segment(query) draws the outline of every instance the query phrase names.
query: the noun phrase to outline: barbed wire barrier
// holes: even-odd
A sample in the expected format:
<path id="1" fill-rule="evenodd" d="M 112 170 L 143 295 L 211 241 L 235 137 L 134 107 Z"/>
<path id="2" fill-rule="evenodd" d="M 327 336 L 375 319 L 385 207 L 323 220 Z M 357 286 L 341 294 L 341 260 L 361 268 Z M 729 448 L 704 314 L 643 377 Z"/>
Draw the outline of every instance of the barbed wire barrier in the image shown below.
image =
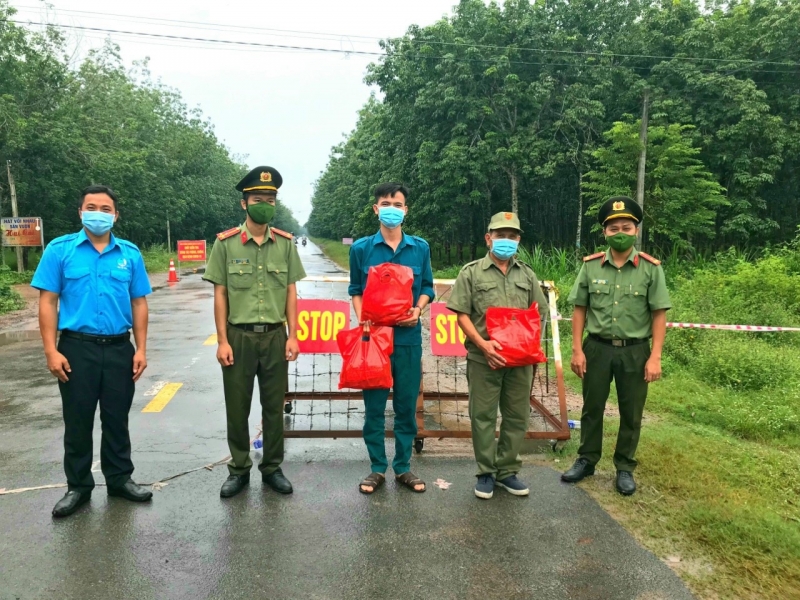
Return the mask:
<path id="1" fill-rule="evenodd" d="M 289 382 L 286 398 L 285 436 L 289 438 L 328 437 L 361 437 L 365 414 L 361 390 L 337 390 L 342 357 L 332 349 L 331 342 L 335 345 L 335 335 L 355 322 L 347 299 L 347 277 L 308 277 L 298 284 L 301 353 L 297 361 L 290 363 Z M 466 352 L 463 347 L 464 337 L 456 323 L 456 315 L 443 307 L 453 286 L 454 280 L 436 280 L 437 300 L 423 313 L 423 337 L 422 382 L 417 404 L 418 435 L 415 447 L 420 452 L 425 438 L 471 438 L 466 370 Z M 542 329 L 542 346 L 548 361 L 536 367 L 530 398 L 531 416 L 527 439 L 567 440 L 570 436 L 559 338 L 555 288 L 551 282 L 543 282 L 542 287 L 549 300 L 550 314 L 546 315 Z M 393 415 L 389 403 L 386 415 L 387 437 L 393 437 Z"/>

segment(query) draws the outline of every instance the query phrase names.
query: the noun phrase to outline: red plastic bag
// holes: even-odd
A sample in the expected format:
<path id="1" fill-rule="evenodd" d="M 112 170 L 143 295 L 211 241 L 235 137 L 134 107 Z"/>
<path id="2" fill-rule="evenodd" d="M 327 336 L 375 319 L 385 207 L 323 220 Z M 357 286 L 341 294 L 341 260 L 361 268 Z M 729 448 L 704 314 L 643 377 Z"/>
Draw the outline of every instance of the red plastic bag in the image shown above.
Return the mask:
<path id="1" fill-rule="evenodd" d="M 393 351 L 393 330 L 389 327 L 364 327 L 360 326 L 353 329 L 340 331 L 337 336 L 337 343 L 343 359 L 338 388 L 365 389 L 387 389 L 393 386 L 390 357 Z"/>
<path id="2" fill-rule="evenodd" d="M 546 357 L 541 348 L 541 324 L 538 306 L 535 302 L 529 309 L 520 309 L 497 307 L 488 307 L 486 314 L 486 321 L 487 329 L 490 339 L 499 342 L 503 349 L 497 352 L 506 360 L 506 367 L 515 367 L 547 362 Z"/>
<path id="3" fill-rule="evenodd" d="M 363 295 L 361 321 L 370 321 L 373 325 L 386 326 L 393 326 L 401 321 L 409 318 L 408 311 L 413 307 L 413 294 L 412 289 L 414 276 L 410 267 L 389 263 L 384 263 L 369 268 L 366 284 Z"/>

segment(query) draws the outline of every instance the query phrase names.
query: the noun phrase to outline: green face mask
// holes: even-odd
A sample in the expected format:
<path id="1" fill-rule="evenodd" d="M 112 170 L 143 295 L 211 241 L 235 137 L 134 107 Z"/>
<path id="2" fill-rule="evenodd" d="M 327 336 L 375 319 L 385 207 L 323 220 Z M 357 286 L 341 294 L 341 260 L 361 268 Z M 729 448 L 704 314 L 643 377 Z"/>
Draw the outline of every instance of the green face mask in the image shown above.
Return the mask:
<path id="1" fill-rule="evenodd" d="M 637 239 L 637 235 L 630 235 L 623 233 L 619 233 L 606 238 L 611 248 L 617 251 L 622 252 L 626 251 L 632 247 Z"/>
<path id="2" fill-rule="evenodd" d="M 276 208 L 275 206 L 266 202 L 262 202 L 260 203 L 252 204 L 247 206 L 247 213 L 254 222 L 258 224 L 267 224 L 273 219 Z"/>

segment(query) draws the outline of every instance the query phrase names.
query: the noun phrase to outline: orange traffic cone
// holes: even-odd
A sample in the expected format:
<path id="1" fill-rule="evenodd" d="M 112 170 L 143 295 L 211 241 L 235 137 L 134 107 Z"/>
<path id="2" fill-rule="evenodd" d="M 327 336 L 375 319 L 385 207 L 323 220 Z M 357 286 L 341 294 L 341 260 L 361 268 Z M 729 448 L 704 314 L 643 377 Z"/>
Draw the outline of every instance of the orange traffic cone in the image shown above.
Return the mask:
<path id="1" fill-rule="evenodd" d="M 174 283 L 179 282 L 173 259 L 170 259 L 168 280 L 168 283 Z"/>

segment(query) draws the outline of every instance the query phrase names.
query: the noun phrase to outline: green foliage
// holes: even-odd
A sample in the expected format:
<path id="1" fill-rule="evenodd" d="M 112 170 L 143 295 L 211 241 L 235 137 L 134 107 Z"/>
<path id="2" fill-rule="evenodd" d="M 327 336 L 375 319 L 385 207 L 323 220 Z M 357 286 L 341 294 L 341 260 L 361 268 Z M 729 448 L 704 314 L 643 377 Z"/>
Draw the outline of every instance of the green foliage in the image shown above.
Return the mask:
<path id="1" fill-rule="evenodd" d="M 120 218 L 113 231 L 140 246 L 167 243 L 167 219 L 171 225 L 172 239 L 212 239 L 216 233 L 242 222 L 240 195 L 232 188 L 247 168 L 233 159 L 217 138 L 211 124 L 198 109 L 189 109 L 176 91 L 152 80 L 145 61 L 126 71 L 116 46 L 109 42 L 100 51 L 93 51 L 75 70 L 70 66 L 64 42 L 54 28 L 37 35 L 6 20 L 15 13 L 6 0 L 0 0 L 0 158 L 11 161 L 21 214 L 43 216 L 46 240 L 80 229 L 77 200 L 79 190 L 92 183 L 109 185 L 120 195 Z M 278 209 L 278 222 L 291 231 L 300 227 L 284 206 Z M 0 196 L 9 192 L 0 185 Z"/>
<path id="2" fill-rule="evenodd" d="M 18 274 L 10 270 L 8 266 L 0 266 L 0 314 L 23 308 L 24 303 L 22 299 L 11 287 L 12 284 L 19 283 L 25 274 Z"/>

